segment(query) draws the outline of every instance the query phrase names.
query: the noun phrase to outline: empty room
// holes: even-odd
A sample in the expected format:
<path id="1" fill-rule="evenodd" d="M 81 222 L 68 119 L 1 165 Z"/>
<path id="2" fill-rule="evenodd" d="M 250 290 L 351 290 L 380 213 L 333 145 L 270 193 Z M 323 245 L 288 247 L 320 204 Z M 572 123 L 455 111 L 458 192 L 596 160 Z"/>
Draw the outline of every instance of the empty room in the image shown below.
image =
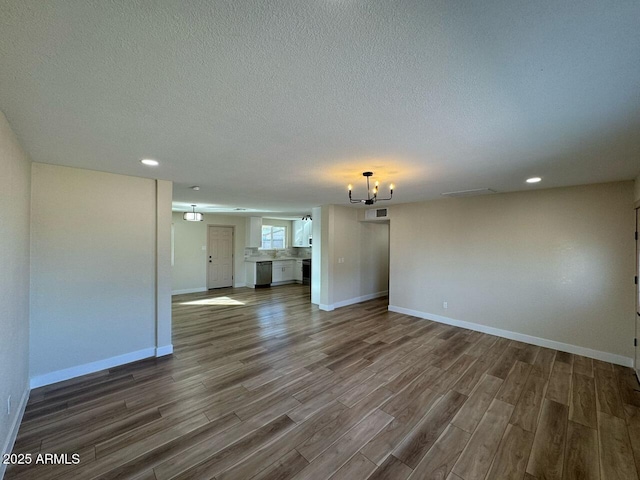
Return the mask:
<path id="1" fill-rule="evenodd" d="M 638 278 L 640 266 L 640 3 L 632 1 L 434 1 L 303 0 L 299 2 L 198 0 L 0 0 L 0 479 L 246 480 L 251 479 L 640 480 L 640 307 Z"/>

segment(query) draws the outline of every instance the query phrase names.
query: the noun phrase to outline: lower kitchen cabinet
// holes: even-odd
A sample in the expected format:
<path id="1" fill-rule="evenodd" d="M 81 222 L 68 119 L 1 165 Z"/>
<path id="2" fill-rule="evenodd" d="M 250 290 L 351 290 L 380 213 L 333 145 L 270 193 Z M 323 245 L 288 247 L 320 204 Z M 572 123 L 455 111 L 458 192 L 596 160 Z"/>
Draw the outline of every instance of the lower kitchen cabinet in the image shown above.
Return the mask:
<path id="1" fill-rule="evenodd" d="M 295 260 L 294 275 L 294 280 L 299 283 L 302 283 L 303 277 L 303 266 L 302 260 Z"/>
<path id="2" fill-rule="evenodd" d="M 296 260 L 285 260 L 281 261 L 272 261 L 272 284 L 283 282 L 292 282 L 294 279 L 294 267 Z"/>

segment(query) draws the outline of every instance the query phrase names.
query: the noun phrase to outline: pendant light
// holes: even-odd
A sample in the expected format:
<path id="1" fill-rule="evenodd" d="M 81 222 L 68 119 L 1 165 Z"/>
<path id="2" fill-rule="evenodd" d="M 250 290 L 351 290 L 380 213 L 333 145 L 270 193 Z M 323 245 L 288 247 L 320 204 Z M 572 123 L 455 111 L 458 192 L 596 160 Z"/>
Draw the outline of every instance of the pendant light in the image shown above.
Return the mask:
<path id="1" fill-rule="evenodd" d="M 183 219 L 187 221 L 203 221 L 203 214 L 198 212 L 195 212 L 195 209 L 196 205 L 191 205 L 193 210 L 192 212 L 185 212 L 183 215 Z"/>

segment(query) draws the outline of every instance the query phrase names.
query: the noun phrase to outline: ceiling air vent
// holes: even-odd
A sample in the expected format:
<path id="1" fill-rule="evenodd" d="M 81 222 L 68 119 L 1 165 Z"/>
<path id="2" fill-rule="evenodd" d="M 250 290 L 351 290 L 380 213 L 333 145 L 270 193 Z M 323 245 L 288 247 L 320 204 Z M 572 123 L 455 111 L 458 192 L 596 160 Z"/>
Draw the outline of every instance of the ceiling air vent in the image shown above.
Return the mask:
<path id="1" fill-rule="evenodd" d="M 458 191 L 452 192 L 442 193 L 441 196 L 452 197 L 468 197 L 473 196 L 494 194 L 498 192 L 494 190 L 489 188 L 482 188 L 480 189 L 475 189 Z"/>

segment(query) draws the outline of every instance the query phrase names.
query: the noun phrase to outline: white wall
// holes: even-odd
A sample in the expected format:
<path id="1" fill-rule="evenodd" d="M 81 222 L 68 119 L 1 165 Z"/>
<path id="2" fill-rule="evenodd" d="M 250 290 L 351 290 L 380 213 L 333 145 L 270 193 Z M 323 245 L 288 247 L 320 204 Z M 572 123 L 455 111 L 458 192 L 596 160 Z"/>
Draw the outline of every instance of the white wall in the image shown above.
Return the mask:
<path id="1" fill-rule="evenodd" d="M 412 311 L 418 315 L 471 322 L 478 327 L 489 327 L 563 343 L 558 348 L 581 347 L 580 352 L 627 364 L 633 355 L 634 321 L 634 239 L 633 181 L 513 193 L 463 199 L 451 199 L 393 206 L 391 212 L 390 309 Z M 443 301 L 448 301 L 448 309 L 443 308 Z"/>
<path id="2" fill-rule="evenodd" d="M 31 163 L 21 148 L 4 115 L 0 112 L 0 330 L 0 426 L 0 455 L 11 450 L 18 428 L 29 390 L 29 272 L 30 258 L 29 248 L 30 226 L 29 222 L 30 208 L 30 175 Z M 6 401 L 10 394 L 13 404 L 11 415 L 6 415 Z M 5 467 L 0 464 L 0 479 Z"/>
<path id="3" fill-rule="evenodd" d="M 179 212 L 173 212 L 174 244 L 174 257 L 172 290 L 174 294 L 201 291 L 206 291 L 207 265 L 206 253 L 207 239 L 207 229 L 208 225 L 229 226 L 235 227 L 234 234 L 234 286 L 244 286 L 246 282 L 245 265 L 244 258 L 246 219 L 240 216 L 204 214 L 204 220 L 200 222 L 189 222 L 183 220 L 183 214 Z"/>
<path id="4" fill-rule="evenodd" d="M 321 287 L 319 303 L 320 307 L 329 310 L 386 294 L 388 290 L 388 275 L 389 230 L 388 225 L 359 222 L 358 209 L 336 205 L 328 205 L 321 208 L 322 213 L 320 226 L 321 234 Z M 316 241 L 316 226 L 314 222 L 314 252 L 318 245 Z"/>
<path id="5" fill-rule="evenodd" d="M 157 231 L 168 237 L 170 208 L 167 201 L 166 182 L 161 185 L 163 204 L 157 209 L 158 187 L 155 180 L 35 163 L 32 168 L 31 277 L 31 385 L 38 386 L 153 355 L 157 346 L 156 318 L 158 305 L 166 305 L 166 299 L 155 297 L 168 289 L 157 289 L 156 274 L 169 259 L 163 259 L 156 265 Z M 165 239 L 162 249 L 168 255 Z"/>

